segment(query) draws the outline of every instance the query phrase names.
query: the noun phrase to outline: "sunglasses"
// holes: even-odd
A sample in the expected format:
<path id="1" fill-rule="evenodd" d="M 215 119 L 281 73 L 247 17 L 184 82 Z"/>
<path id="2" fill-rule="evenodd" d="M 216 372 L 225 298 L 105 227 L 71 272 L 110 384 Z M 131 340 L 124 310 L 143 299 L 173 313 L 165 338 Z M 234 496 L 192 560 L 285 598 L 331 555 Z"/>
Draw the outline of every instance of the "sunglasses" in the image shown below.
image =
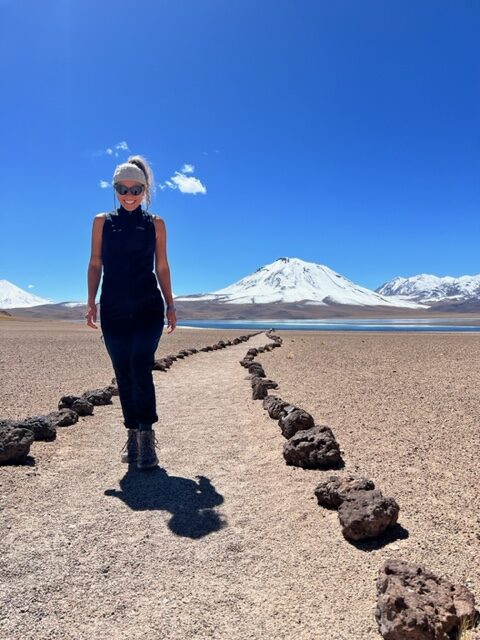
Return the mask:
<path id="1" fill-rule="evenodd" d="M 131 187 L 127 187 L 127 186 L 121 183 L 114 183 L 114 187 L 117 192 L 118 193 L 123 196 L 130 193 L 131 195 L 136 196 L 140 195 L 144 189 L 144 185 L 140 184 L 141 185 L 135 185 Z"/>

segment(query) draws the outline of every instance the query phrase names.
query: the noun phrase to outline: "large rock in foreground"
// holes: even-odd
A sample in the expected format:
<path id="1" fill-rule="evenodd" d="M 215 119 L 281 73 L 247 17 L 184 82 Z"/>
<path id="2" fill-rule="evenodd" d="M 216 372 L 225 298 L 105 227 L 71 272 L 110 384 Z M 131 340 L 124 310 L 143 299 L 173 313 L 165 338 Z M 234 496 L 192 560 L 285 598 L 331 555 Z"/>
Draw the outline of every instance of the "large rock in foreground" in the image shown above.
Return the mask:
<path id="1" fill-rule="evenodd" d="M 17 463 L 24 461 L 28 454 L 32 443 L 34 440 L 34 435 L 32 431 L 25 428 L 21 428 L 4 426 L 0 428 L 0 464 Z"/>
<path id="2" fill-rule="evenodd" d="M 390 560 L 380 568 L 377 580 L 377 603 L 375 615 L 381 635 L 387 640 L 450 640 L 458 638 L 458 629 L 462 623 L 474 619 L 476 615 L 474 596 L 466 587 L 454 584 L 427 571 L 424 567 L 399 560 Z"/>
<path id="3" fill-rule="evenodd" d="M 399 506 L 393 498 L 385 497 L 380 490 L 368 490 L 348 491 L 338 509 L 338 515 L 343 534 L 347 539 L 356 541 L 371 538 L 375 538 L 382 534 L 387 528 L 395 524 L 398 520 Z"/>
<path id="4" fill-rule="evenodd" d="M 319 505 L 332 509 L 337 509 L 342 503 L 350 492 L 364 490 L 373 490 L 375 487 L 373 481 L 361 476 L 350 474 L 343 477 L 339 476 L 330 476 L 324 481 L 318 484 L 314 491 Z"/>
<path id="5" fill-rule="evenodd" d="M 335 439 L 332 430 L 327 426 L 315 426 L 309 429 L 298 431 L 284 444 L 283 455 L 287 464 L 307 468 L 334 468 L 341 462 L 341 456 L 339 446 Z"/>

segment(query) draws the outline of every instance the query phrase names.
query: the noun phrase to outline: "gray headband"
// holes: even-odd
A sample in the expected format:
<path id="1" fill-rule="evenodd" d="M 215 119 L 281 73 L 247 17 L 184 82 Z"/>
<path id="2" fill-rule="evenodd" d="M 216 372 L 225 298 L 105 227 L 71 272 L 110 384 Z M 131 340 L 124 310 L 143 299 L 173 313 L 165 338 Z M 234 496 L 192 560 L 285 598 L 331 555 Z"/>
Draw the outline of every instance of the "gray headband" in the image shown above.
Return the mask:
<path id="1" fill-rule="evenodd" d="M 117 166 L 114 173 L 113 178 L 113 184 L 122 180 L 131 180 L 139 182 L 147 186 L 146 178 L 143 170 L 133 163 L 126 162 Z"/>

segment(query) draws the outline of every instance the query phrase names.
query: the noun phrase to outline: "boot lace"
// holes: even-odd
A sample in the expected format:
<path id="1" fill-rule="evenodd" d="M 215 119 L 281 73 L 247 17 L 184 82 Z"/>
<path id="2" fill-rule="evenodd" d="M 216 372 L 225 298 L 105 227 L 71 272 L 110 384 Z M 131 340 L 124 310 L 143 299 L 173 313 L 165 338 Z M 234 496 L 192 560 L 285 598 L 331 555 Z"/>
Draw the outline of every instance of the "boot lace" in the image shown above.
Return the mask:
<path id="1" fill-rule="evenodd" d="M 120 451 L 120 453 L 124 453 L 122 452 L 127 451 L 129 444 L 135 444 L 134 439 L 136 438 L 136 434 L 135 431 L 132 431 L 129 435 L 127 439 L 127 440 L 123 446 Z"/>
<path id="2" fill-rule="evenodd" d="M 156 437 L 156 433 L 153 430 L 148 433 L 154 434 L 147 438 L 142 438 L 139 447 L 139 453 L 143 454 L 148 453 L 152 453 L 160 445 Z"/>

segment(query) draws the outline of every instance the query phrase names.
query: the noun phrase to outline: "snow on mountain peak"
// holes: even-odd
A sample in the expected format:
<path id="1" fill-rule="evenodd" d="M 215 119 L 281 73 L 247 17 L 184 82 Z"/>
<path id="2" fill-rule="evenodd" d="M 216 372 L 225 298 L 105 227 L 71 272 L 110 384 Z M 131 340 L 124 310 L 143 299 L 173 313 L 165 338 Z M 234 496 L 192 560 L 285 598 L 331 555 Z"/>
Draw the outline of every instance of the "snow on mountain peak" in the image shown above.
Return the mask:
<path id="1" fill-rule="evenodd" d="M 38 306 L 52 303 L 52 301 L 30 293 L 24 290 L 5 279 L 0 279 L 0 308 L 3 309 Z"/>
<path id="2" fill-rule="evenodd" d="M 420 301 L 424 303 L 430 303 L 442 301 L 465 300 L 480 296 L 480 274 L 476 275 L 466 275 L 458 277 L 446 276 L 441 277 L 423 273 L 406 278 L 398 276 L 380 286 L 375 291 L 384 296 L 399 296 L 404 299 Z"/>
<path id="3" fill-rule="evenodd" d="M 249 275 L 224 288 L 206 294 L 192 295 L 177 298 L 177 300 L 200 301 L 213 301 L 238 304 L 283 302 L 288 303 L 303 301 L 312 304 L 343 304 L 369 306 L 375 305 L 392 306 L 404 306 L 415 308 L 422 305 L 394 298 L 388 298 L 356 284 L 324 265 L 306 261 L 293 257 L 281 257 L 271 263 L 264 265 Z"/>

